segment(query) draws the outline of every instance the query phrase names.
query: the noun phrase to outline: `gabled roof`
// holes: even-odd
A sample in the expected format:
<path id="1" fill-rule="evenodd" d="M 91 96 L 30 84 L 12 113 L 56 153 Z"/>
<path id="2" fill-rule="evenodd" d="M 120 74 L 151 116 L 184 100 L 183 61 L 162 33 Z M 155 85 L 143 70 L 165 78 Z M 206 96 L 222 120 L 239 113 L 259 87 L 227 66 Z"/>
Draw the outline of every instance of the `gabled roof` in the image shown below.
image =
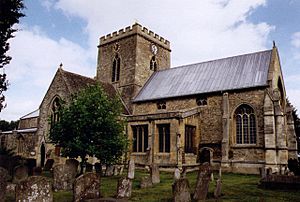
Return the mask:
<path id="1" fill-rule="evenodd" d="M 20 118 L 21 120 L 25 119 L 34 118 L 39 116 L 39 109 L 36 110 Z"/>
<path id="2" fill-rule="evenodd" d="M 263 86 L 267 85 L 267 81 L 268 71 L 271 59 L 272 50 L 268 50 L 264 51 L 231 57 L 194 64 L 158 71 L 153 74 L 135 98 L 133 102 L 145 101 L 168 98 L 192 95 L 215 92 Z"/>

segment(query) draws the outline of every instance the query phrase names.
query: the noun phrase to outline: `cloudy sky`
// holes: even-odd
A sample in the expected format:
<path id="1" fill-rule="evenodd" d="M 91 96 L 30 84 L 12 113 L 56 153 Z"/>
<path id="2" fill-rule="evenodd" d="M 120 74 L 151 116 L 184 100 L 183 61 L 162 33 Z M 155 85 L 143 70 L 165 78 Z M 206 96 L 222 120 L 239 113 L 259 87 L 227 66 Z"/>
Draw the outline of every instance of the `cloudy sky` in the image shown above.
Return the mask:
<path id="1" fill-rule="evenodd" d="M 10 40 L 11 46 L 10 54 L 13 58 L 10 64 L 6 66 L 5 71 L 8 75 L 10 83 L 9 89 L 5 94 L 7 98 L 7 106 L 0 114 L 0 119 L 9 120 L 16 120 L 22 116 L 38 108 L 61 61 L 64 69 L 70 71 L 92 77 L 96 74 L 97 47 L 100 36 L 113 32 L 137 22 L 171 41 L 171 62 L 173 67 L 181 65 L 257 51 L 271 49 L 273 40 L 275 40 L 280 54 L 287 94 L 293 105 L 300 109 L 300 0 L 294 0 L 153 0 L 149 1 L 139 0 L 25 0 L 26 10 L 23 11 L 26 15 L 18 26 L 20 30 L 14 39 Z"/>

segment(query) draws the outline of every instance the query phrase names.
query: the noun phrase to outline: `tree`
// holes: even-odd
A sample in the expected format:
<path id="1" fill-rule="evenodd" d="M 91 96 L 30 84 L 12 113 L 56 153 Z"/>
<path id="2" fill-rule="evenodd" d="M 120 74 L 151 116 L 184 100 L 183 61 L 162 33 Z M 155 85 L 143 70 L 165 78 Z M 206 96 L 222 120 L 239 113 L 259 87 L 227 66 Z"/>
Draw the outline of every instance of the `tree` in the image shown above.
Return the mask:
<path id="1" fill-rule="evenodd" d="M 53 142 L 62 148 L 62 155 L 74 158 L 81 157 L 81 169 L 86 162 L 87 155 L 97 157 L 102 165 L 106 164 L 111 164 L 117 162 L 127 149 L 127 139 L 124 133 L 124 123 L 120 118 L 122 106 L 118 98 L 109 98 L 100 86 L 99 84 L 94 86 L 90 86 L 73 96 L 69 104 L 62 103 L 58 113 L 60 117 L 56 123 L 51 122 L 50 138 Z"/>
<path id="2" fill-rule="evenodd" d="M 19 18 L 25 16 L 21 11 L 24 7 L 22 0 L 1 0 L 0 3 L 0 69 L 1 69 L 11 61 L 11 57 L 6 54 L 6 53 L 9 49 L 9 45 L 8 41 L 9 39 L 14 37 L 13 33 L 17 31 L 17 29 L 13 28 L 13 24 L 19 23 Z M 3 107 L 3 102 L 5 101 L 5 97 L 2 93 L 7 90 L 8 82 L 6 78 L 6 74 L 3 72 L 4 73 L 0 73 L 0 113 Z"/>
<path id="3" fill-rule="evenodd" d="M 18 126 L 19 121 L 10 121 L 10 122 L 3 120 L 1 120 L 0 123 L 0 131 L 10 131 L 16 129 Z"/>

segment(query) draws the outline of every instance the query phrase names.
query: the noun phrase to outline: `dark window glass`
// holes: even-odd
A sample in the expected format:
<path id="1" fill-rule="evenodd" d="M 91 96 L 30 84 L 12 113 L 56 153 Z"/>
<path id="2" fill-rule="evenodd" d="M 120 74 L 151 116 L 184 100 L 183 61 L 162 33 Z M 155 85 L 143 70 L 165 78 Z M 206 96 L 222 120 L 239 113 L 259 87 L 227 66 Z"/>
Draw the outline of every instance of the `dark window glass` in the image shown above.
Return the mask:
<path id="1" fill-rule="evenodd" d="M 254 111 L 250 106 L 246 105 L 241 105 L 241 106 L 237 108 L 235 113 L 236 129 L 236 143 L 239 144 L 256 144 L 256 123 Z"/>
<path id="2" fill-rule="evenodd" d="M 158 126 L 157 124 L 159 135 L 159 152 L 170 152 L 170 124 L 159 124 Z"/>
<path id="3" fill-rule="evenodd" d="M 146 150 L 148 146 L 148 125 L 138 125 L 136 126 L 132 126 L 133 136 L 133 152 L 146 152 Z"/>
<path id="4" fill-rule="evenodd" d="M 186 125 L 185 128 L 185 153 L 192 153 L 196 152 L 194 150 L 194 143 L 196 128 L 195 126 Z"/>

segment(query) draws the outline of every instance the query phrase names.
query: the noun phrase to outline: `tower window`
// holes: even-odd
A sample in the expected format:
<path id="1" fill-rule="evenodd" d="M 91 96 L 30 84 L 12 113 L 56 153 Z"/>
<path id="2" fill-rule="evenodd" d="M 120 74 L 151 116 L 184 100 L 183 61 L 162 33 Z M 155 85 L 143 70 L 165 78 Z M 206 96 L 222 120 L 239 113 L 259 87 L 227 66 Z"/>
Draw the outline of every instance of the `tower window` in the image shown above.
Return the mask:
<path id="1" fill-rule="evenodd" d="M 113 60 L 112 75 L 112 82 L 114 82 L 119 81 L 120 77 L 120 58 L 118 54 L 116 54 Z"/>
<path id="2" fill-rule="evenodd" d="M 241 105 L 241 106 L 237 108 L 235 112 L 236 132 L 236 143 L 239 144 L 256 144 L 256 120 L 255 116 L 254 111 L 250 106 L 246 105 Z"/>
<path id="3" fill-rule="evenodd" d="M 150 64 L 150 70 L 155 71 L 157 71 L 157 63 L 154 55 L 151 59 Z"/>
<path id="4" fill-rule="evenodd" d="M 166 109 L 166 102 L 164 101 L 161 101 L 157 102 L 157 109 L 160 110 L 162 109 Z"/>

